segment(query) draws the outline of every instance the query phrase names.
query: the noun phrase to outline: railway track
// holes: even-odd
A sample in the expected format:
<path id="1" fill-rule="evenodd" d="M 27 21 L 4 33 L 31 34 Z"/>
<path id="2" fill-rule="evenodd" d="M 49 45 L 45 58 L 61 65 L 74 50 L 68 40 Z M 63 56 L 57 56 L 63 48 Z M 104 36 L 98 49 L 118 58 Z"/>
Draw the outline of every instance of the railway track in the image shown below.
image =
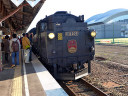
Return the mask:
<path id="1" fill-rule="evenodd" d="M 83 79 L 80 79 L 76 81 L 63 81 L 61 82 L 60 80 L 60 84 L 65 90 L 69 95 L 70 96 L 109 96 L 103 92 L 99 89 L 94 86 Z"/>
<path id="2" fill-rule="evenodd" d="M 95 61 L 98 62 L 104 62 L 104 60 L 107 64 L 108 62 L 110 67 L 110 64 L 114 66 L 117 66 L 125 68 L 127 71 L 128 67 L 128 64 L 119 63 L 117 62 L 111 61 L 103 57 L 95 57 Z"/>

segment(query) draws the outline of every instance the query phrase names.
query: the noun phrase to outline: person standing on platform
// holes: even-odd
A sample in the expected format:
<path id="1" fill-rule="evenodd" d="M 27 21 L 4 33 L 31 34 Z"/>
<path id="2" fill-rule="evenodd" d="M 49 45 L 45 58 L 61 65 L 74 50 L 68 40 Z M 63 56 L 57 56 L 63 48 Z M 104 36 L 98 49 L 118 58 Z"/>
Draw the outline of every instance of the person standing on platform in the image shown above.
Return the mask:
<path id="1" fill-rule="evenodd" d="M 27 37 L 25 33 L 23 33 L 22 44 L 24 51 L 24 57 L 25 63 L 31 63 L 29 61 L 30 49 L 30 41 Z"/>
<path id="2" fill-rule="evenodd" d="M 31 43 L 30 36 L 27 32 L 26 35 L 26 37 L 29 39 L 30 43 L 30 47 L 29 51 L 30 49 L 29 54 L 29 63 L 31 60 L 30 61 L 31 55 Z"/>
<path id="3" fill-rule="evenodd" d="M 5 50 L 4 49 L 4 43 L 3 42 L 5 38 L 3 36 L 2 38 L 1 47 L 1 51 Z"/>
<path id="4" fill-rule="evenodd" d="M 18 39 L 16 34 L 13 34 L 12 37 L 13 37 L 10 41 L 10 50 L 12 57 L 12 67 L 11 65 L 12 68 L 16 66 L 17 65 L 19 65 L 19 55 L 20 47 L 20 43 L 19 39 Z M 15 56 L 16 58 L 17 63 L 15 63 Z"/>
<path id="5" fill-rule="evenodd" d="M 6 35 L 4 40 L 3 41 L 3 50 L 5 54 L 5 60 L 7 64 L 9 60 L 8 61 L 9 48 L 9 39 L 8 41 L 9 37 L 10 36 Z"/>

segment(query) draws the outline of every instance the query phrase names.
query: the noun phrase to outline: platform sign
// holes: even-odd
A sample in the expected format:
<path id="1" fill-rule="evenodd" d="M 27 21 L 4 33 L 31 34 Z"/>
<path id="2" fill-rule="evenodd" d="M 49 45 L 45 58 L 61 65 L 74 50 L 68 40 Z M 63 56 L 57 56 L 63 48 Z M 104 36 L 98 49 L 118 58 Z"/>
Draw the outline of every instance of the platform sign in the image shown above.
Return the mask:
<path id="1" fill-rule="evenodd" d="M 11 0 L 17 7 L 25 0 Z"/>
<path id="2" fill-rule="evenodd" d="M 25 0 L 33 7 L 41 0 Z"/>

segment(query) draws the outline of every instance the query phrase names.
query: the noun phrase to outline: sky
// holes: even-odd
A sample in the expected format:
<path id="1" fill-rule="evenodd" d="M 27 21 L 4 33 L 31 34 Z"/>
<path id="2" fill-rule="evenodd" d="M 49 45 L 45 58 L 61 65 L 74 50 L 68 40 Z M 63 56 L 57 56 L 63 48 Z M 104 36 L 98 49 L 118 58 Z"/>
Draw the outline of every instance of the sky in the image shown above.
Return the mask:
<path id="1" fill-rule="evenodd" d="M 121 8 L 128 9 L 128 3 L 127 5 L 128 0 L 46 0 L 38 13 L 30 25 L 27 31 L 28 31 L 34 27 L 35 27 L 37 22 L 41 19 L 43 19 L 47 14 L 47 16 L 53 14 L 57 11 L 66 11 L 77 16 L 82 15 L 84 15 L 84 19 L 86 20 L 92 16 L 109 11 L 109 10 Z"/>

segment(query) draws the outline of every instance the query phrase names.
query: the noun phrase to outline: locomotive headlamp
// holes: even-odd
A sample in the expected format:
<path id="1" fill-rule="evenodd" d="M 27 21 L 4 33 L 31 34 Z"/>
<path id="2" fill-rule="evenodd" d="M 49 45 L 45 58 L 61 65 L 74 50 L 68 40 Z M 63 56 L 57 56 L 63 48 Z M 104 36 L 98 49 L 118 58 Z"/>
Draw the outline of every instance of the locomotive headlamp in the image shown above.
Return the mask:
<path id="1" fill-rule="evenodd" d="M 96 32 L 94 31 L 92 31 L 91 34 L 92 37 L 95 37 L 96 36 Z"/>
<path id="2" fill-rule="evenodd" d="M 55 36 L 55 34 L 53 33 L 49 33 L 48 37 L 51 39 L 53 39 Z"/>

